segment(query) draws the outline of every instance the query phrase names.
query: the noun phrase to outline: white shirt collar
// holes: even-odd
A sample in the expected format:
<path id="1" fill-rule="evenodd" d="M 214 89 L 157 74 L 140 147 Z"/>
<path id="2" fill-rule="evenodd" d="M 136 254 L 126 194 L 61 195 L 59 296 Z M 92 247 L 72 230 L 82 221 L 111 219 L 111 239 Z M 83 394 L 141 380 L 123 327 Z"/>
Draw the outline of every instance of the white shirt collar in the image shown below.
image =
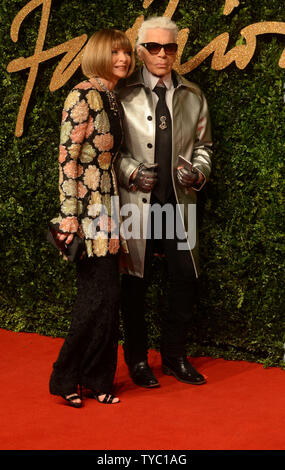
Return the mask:
<path id="1" fill-rule="evenodd" d="M 151 73 L 150 73 L 146 67 L 145 65 L 143 68 L 143 77 L 145 82 L 149 87 L 152 91 L 154 89 L 160 79 L 159 77 L 155 76 Z M 162 78 L 165 86 L 168 90 L 172 88 L 173 88 L 173 84 L 171 74 L 171 72 Z"/>

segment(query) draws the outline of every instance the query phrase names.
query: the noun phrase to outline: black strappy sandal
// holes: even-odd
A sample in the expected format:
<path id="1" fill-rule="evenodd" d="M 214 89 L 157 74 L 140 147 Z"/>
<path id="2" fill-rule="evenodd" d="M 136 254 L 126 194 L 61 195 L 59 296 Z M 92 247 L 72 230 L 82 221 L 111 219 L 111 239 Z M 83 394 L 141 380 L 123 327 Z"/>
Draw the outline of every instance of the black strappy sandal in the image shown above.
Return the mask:
<path id="1" fill-rule="evenodd" d="M 103 404 L 116 404 L 120 402 L 120 400 L 114 402 L 113 400 L 116 398 L 118 398 L 111 394 L 107 394 L 100 392 L 92 391 L 92 395 L 90 395 L 100 403 Z M 99 396 L 104 396 L 104 398 L 103 399 L 99 399 Z"/>
<path id="2" fill-rule="evenodd" d="M 71 406 L 77 408 L 81 408 L 82 406 L 82 398 L 78 393 L 72 393 L 74 394 L 66 395 L 61 395 L 64 400 L 66 400 L 70 407 Z M 77 399 L 80 399 L 81 401 L 81 402 L 76 402 Z"/>
<path id="3" fill-rule="evenodd" d="M 79 394 L 76 392 L 75 392 L 71 394 L 61 394 L 61 397 L 71 406 L 77 408 L 81 408 L 83 403 L 82 385 L 79 385 Z M 76 402 L 75 400 L 79 400 L 77 399 L 81 400 L 80 402 Z"/>

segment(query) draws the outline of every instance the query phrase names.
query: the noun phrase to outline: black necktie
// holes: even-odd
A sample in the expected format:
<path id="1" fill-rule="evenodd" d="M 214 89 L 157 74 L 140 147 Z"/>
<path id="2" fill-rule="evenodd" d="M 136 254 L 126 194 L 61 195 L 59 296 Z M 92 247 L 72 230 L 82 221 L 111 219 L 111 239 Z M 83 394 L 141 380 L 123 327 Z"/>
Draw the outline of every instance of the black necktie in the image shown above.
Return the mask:
<path id="1" fill-rule="evenodd" d="M 171 192 L 172 185 L 171 180 L 171 169 L 172 147 L 172 126 L 170 113 L 165 101 L 166 87 L 155 86 L 154 91 L 158 96 L 159 99 L 156 108 L 156 126 L 155 149 L 155 160 L 158 164 L 158 180 L 154 188 L 153 193 L 163 205 L 166 202 Z"/>

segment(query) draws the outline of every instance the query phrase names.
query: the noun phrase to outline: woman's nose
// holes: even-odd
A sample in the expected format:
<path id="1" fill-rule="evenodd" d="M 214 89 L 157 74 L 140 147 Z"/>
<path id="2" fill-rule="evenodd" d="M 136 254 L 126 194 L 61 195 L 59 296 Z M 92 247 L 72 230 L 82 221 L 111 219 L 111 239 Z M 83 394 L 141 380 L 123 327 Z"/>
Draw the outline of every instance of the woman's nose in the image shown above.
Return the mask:
<path id="1" fill-rule="evenodd" d="M 123 51 L 119 53 L 118 60 L 122 62 L 126 62 L 127 60 L 127 56 Z"/>

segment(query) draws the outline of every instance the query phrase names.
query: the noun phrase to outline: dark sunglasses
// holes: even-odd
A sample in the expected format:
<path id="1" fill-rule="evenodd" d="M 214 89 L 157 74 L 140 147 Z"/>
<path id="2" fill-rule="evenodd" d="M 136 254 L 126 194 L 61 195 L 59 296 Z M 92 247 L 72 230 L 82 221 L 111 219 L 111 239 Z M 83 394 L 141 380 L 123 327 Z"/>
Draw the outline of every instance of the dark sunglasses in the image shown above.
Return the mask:
<path id="1" fill-rule="evenodd" d="M 176 43 L 158 44 L 160 43 L 153 42 L 149 42 L 147 43 L 142 43 L 141 45 L 146 48 L 149 53 L 153 55 L 155 55 L 159 53 L 162 48 L 163 48 L 166 54 L 169 55 L 173 55 L 177 52 L 178 46 Z"/>

